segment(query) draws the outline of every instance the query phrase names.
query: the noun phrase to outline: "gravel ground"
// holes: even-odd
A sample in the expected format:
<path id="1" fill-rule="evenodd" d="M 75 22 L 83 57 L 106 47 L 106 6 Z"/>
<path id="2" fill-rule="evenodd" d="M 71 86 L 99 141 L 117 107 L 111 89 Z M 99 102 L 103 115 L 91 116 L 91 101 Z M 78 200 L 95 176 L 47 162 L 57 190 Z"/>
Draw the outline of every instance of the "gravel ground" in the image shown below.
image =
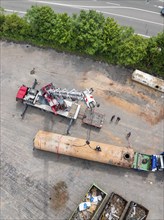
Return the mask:
<path id="1" fill-rule="evenodd" d="M 164 220 L 164 193 L 162 173 L 150 173 L 140 172 L 92 162 L 55 154 L 33 150 L 33 139 L 36 133 L 40 129 L 65 134 L 68 123 L 67 119 L 47 113 L 29 107 L 23 121 L 20 116 L 24 108 L 23 104 L 15 102 L 15 97 L 19 87 L 23 84 L 30 86 L 36 77 L 39 82 L 38 87 L 53 82 L 56 86 L 70 89 L 75 88 L 80 91 L 86 88 L 93 87 L 95 91 L 94 94 L 95 98 L 100 104 L 98 111 L 105 114 L 105 121 L 102 130 L 91 129 L 91 140 L 107 143 L 119 146 L 127 146 L 128 144 L 125 137 L 128 132 L 132 133 L 130 139 L 131 146 L 137 151 L 145 153 L 159 153 L 163 151 L 163 98 L 162 94 L 139 84 L 132 82 L 130 78 L 132 71 L 124 68 L 117 67 L 94 61 L 88 58 L 83 58 L 63 53 L 58 53 L 53 50 L 46 50 L 24 45 L 1 42 L 1 219 L 4 220 L 44 219 L 67 220 L 85 194 L 91 184 L 95 183 L 109 194 L 114 192 L 119 194 L 129 201 L 134 201 L 144 206 L 150 210 L 148 220 Z M 78 119 L 73 125 L 71 129 L 71 136 L 78 137 L 86 139 L 87 133 L 87 127 L 81 124 L 81 119 Z M 121 117 L 119 124 L 109 123 L 112 114 Z M 30 71 L 35 67 L 36 73 L 31 76 Z M 83 103 L 81 113 L 82 115 L 85 108 Z"/>

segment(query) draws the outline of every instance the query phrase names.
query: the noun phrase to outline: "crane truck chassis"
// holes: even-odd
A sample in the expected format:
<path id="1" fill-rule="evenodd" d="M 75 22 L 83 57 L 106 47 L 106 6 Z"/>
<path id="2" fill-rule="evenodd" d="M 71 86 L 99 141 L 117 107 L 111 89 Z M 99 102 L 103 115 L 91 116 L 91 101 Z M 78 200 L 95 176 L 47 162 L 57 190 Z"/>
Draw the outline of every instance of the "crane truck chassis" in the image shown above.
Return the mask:
<path id="1" fill-rule="evenodd" d="M 98 142 L 90 141 L 89 143 L 83 139 L 73 137 L 40 130 L 37 133 L 34 139 L 34 148 L 41 150 L 70 156 L 97 162 L 118 166 L 137 170 L 144 171 L 164 171 L 164 152 L 159 155 L 153 154 L 155 155 L 151 155 L 135 152 L 132 148 L 128 147 L 121 147 L 107 144 Z"/>
<path id="2" fill-rule="evenodd" d="M 75 102 L 79 101 L 83 101 L 86 104 L 87 108 L 83 116 L 82 123 L 90 125 L 99 128 L 101 128 L 103 124 L 104 119 L 104 115 L 94 111 L 95 106 L 99 107 L 99 105 L 95 100 L 92 95 L 93 90 L 92 88 L 88 89 L 83 90 L 85 91 L 80 92 L 74 89 L 73 89 L 69 91 L 66 89 L 57 88 L 51 83 L 43 87 L 39 90 L 35 89 L 35 88 L 38 83 L 36 79 L 35 80 L 31 88 L 24 85 L 21 86 L 18 91 L 16 97 L 16 101 L 19 101 L 25 104 L 25 108 L 22 114 L 21 113 L 22 118 L 23 118 L 28 107 L 29 106 L 35 107 L 40 109 L 44 111 L 50 112 L 56 115 L 60 115 L 70 119 L 70 121 L 67 132 L 68 134 L 73 121 L 76 120 L 80 111 L 81 105 Z"/>

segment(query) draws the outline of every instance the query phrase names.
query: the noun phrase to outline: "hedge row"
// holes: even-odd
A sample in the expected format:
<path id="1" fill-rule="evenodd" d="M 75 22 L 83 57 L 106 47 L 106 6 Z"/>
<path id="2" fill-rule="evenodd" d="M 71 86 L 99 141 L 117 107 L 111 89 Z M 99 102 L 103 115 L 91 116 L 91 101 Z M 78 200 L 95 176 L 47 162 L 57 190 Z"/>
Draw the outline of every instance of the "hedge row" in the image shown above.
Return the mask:
<path id="1" fill-rule="evenodd" d="M 91 56 L 94 58 L 102 60 L 112 64 L 116 64 L 132 68 L 136 68 L 154 75 L 160 76 L 164 76 L 164 33 L 160 33 L 155 37 L 147 38 L 134 34 L 134 30 L 131 28 L 118 25 L 114 19 L 109 17 L 105 18 L 102 14 L 92 10 L 88 11 L 82 10 L 79 15 L 75 14 L 69 17 L 66 13 L 60 14 L 55 13 L 49 6 L 32 6 L 23 18 L 19 17 L 17 14 L 5 15 L 3 9 L 0 10 L 0 38 L 4 40 L 9 40 L 19 42 L 24 42 L 39 46 L 48 47 L 70 52 Z"/>

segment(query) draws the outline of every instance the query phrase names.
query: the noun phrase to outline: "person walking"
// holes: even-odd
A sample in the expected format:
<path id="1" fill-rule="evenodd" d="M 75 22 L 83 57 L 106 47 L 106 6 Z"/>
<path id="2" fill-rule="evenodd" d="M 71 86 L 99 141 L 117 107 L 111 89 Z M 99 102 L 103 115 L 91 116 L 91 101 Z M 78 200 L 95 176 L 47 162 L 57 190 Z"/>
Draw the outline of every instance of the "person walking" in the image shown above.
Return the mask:
<path id="1" fill-rule="evenodd" d="M 122 119 L 119 117 L 118 116 L 115 123 L 118 124 L 118 122 Z"/>
<path id="2" fill-rule="evenodd" d="M 126 138 L 128 141 L 131 135 L 131 132 L 130 132 L 128 133 L 127 133 Z"/>
<path id="3" fill-rule="evenodd" d="M 111 118 L 110 123 L 112 123 L 115 117 L 115 116 L 114 114 Z"/>

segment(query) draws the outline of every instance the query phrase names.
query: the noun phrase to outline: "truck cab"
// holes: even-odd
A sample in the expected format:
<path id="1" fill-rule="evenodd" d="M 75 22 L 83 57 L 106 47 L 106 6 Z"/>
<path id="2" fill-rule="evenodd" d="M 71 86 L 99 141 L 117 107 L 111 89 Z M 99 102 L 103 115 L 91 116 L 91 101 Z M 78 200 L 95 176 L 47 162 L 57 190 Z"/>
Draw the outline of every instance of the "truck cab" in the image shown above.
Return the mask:
<path id="1" fill-rule="evenodd" d="M 24 98 L 27 93 L 28 89 L 29 88 L 23 85 L 19 88 L 19 89 L 16 96 L 16 101 L 20 101 L 18 100 L 23 101 Z"/>
<path id="2" fill-rule="evenodd" d="M 164 169 L 164 152 L 159 155 L 149 155 L 136 152 L 135 151 L 134 157 L 133 168 L 138 170 L 149 171 L 154 171 L 152 172 L 159 171 L 163 171 Z"/>
<path id="3" fill-rule="evenodd" d="M 164 169 L 164 152 L 159 155 L 152 155 L 151 159 L 152 161 L 152 171 L 157 171 L 155 170 L 163 171 Z"/>

